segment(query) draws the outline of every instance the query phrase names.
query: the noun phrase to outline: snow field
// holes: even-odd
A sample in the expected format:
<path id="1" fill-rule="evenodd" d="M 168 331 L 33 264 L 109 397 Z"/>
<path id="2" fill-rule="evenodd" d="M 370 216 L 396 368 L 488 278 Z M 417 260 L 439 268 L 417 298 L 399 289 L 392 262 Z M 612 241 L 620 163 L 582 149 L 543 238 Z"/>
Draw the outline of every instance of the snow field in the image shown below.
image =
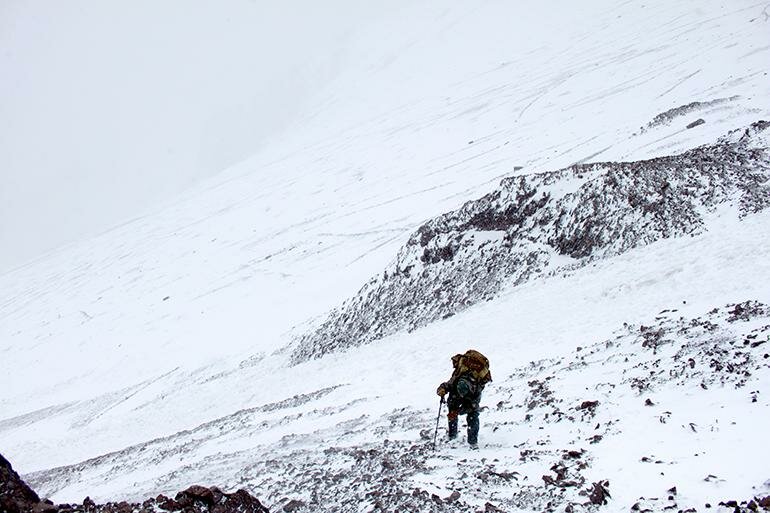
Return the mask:
<path id="1" fill-rule="evenodd" d="M 366 346 L 288 368 L 290 340 L 380 272 L 420 222 L 483 194 L 504 175 L 557 169 L 576 162 L 646 158 L 681 151 L 770 115 L 764 3 L 656 2 L 618 4 L 602 0 L 581 4 L 579 13 L 567 1 L 525 12 L 506 2 L 443 7 L 440 14 L 426 1 L 352 37 L 360 60 L 319 92 L 295 125 L 253 157 L 196 187 L 162 209 L 0 277 L 0 449 L 26 475 L 116 453 L 38 480 L 55 501 L 128 498 L 175 491 L 193 482 L 246 487 L 275 503 L 281 483 L 299 477 L 284 466 L 272 476 L 255 463 L 271 458 L 351 468 L 351 460 L 324 453 L 329 447 L 376 447 L 384 439 L 421 444 L 420 431 L 434 428 L 437 384 L 449 377 L 451 355 L 473 347 L 490 356 L 495 380 L 485 393 L 481 438 L 489 447 L 477 453 L 442 446 L 428 473 L 406 478 L 448 494 L 445 478 L 458 480 L 457 454 L 479 469 L 490 460 L 540 486 L 557 453 L 574 445 L 589 450 L 588 479 L 610 479 L 614 509 L 625 509 L 642 495 L 658 497 L 676 483 L 686 501 L 755 494 L 764 448 L 750 445 L 765 429 L 768 375 L 757 373 L 743 390 L 712 389 L 705 393 L 667 385 L 654 393 L 655 409 L 627 391 L 613 395 L 602 388 L 596 422 L 620 420 L 599 443 L 587 445 L 588 425 L 525 423 L 523 409 L 495 410 L 497 402 L 521 403 L 528 394 L 525 377 L 509 378 L 529 362 L 563 357 L 609 338 L 626 323 L 650 323 L 664 309 L 677 309 L 680 316 L 699 317 L 716 307 L 752 299 L 770 303 L 770 218 L 766 211 L 739 221 L 729 212 L 720 212 L 701 236 L 659 242 L 569 273 L 565 271 L 510 289 L 499 298 L 412 333 L 402 333 Z M 603 377 L 618 377 L 620 366 L 596 363 L 597 373 L 569 373 L 554 380 L 554 393 L 571 407 L 600 393 L 594 386 Z M 482 495 L 508 500 L 517 488 L 501 482 L 463 496 L 483 506 Z M 648 128 L 656 115 L 693 102 L 726 101 L 694 108 Z M 522 449 L 547 450 L 541 460 L 519 461 Z M 272 410 L 264 406 L 309 393 L 309 399 Z M 662 458 L 664 465 L 639 462 L 643 456 Z M 757 403 L 747 402 L 747 390 L 760 390 Z M 665 425 L 658 420 L 664 407 L 673 412 Z M 690 130 L 683 127 L 699 117 L 707 122 Z M 720 481 L 702 482 L 714 468 Z"/>

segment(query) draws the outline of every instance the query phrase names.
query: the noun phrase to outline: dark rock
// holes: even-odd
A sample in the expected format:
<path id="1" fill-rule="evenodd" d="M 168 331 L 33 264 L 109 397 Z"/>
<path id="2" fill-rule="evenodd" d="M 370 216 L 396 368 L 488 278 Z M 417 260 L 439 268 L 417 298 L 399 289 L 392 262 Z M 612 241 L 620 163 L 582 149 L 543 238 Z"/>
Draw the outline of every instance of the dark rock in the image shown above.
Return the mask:
<path id="1" fill-rule="evenodd" d="M 687 129 L 691 129 L 701 125 L 704 124 L 705 124 L 705 120 L 701 118 L 700 118 L 695 121 L 690 123 L 686 126 Z"/>
<path id="2" fill-rule="evenodd" d="M 225 506 L 232 509 L 229 511 L 239 511 L 243 513 L 270 513 L 258 500 L 245 490 L 239 488 L 235 493 L 226 495 Z"/>
<path id="3" fill-rule="evenodd" d="M 124 501 L 120 501 L 117 505 L 116 504 L 113 511 L 116 513 L 132 513 L 135 505 L 134 504 L 130 504 Z"/>
<path id="4" fill-rule="evenodd" d="M 180 511 L 184 507 L 173 499 L 161 495 L 162 499 L 158 501 L 158 508 L 167 511 Z"/>
<path id="5" fill-rule="evenodd" d="M 208 488 L 198 485 L 193 485 L 176 495 L 175 500 L 180 504 L 185 507 L 198 502 L 202 503 L 209 507 L 214 506 L 214 497 L 212 491 Z"/>
<path id="6" fill-rule="evenodd" d="M 449 503 L 456 502 L 461 496 L 461 495 L 459 491 L 453 491 L 452 494 L 445 499 L 445 502 Z"/>
<path id="7" fill-rule="evenodd" d="M 746 301 L 746 302 L 733 305 L 732 309 L 727 312 L 731 315 L 727 319 L 728 322 L 745 321 L 749 321 L 754 317 L 762 314 L 764 305 L 756 301 Z"/>
<path id="8" fill-rule="evenodd" d="M 598 406 L 599 402 L 600 401 L 584 401 L 575 409 L 580 410 L 593 410 Z"/>
<path id="9" fill-rule="evenodd" d="M 216 487 L 208 488 L 198 485 L 194 485 L 178 493 L 175 500 L 160 494 L 141 503 L 131 503 L 124 501 L 115 503 L 97 504 L 87 496 L 84 500 L 81 508 L 84 513 L 128 513 L 163 510 L 168 511 L 179 511 L 184 509 L 186 513 L 269 513 L 268 509 L 263 506 L 260 501 L 243 489 L 231 494 L 224 493 Z M 40 501 L 36 493 L 21 480 L 8 461 L 0 454 L 0 513 L 64 513 L 80 511 L 80 507 L 67 504 L 57 506 L 48 500 Z"/>
<path id="10" fill-rule="evenodd" d="M 19 476 L 13 469 L 10 463 L 0 453 L 0 510 L 10 513 L 19 513 L 29 511 L 40 504 L 40 500 L 38 496 Z"/>
<path id="11" fill-rule="evenodd" d="M 83 503 L 83 507 L 85 512 L 88 513 L 95 511 L 96 505 L 94 501 L 88 496 L 84 499 Z"/>
<path id="12" fill-rule="evenodd" d="M 57 507 L 51 503 L 43 501 L 44 502 L 39 502 L 33 505 L 30 511 L 33 513 L 50 513 L 58 511 Z"/>
<path id="13" fill-rule="evenodd" d="M 298 500 L 291 500 L 283 506 L 283 511 L 287 513 L 291 513 L 300 509 L 306 506 L 305 502 Z"/>
<path id="14" fill-rule="evenodd" d="M 591 489 L 589 493 L 589 499 L 591 503 L 597 505 L 601 505 L 606 504 L 611 496 L 608 490 L 609 482 L 607 481 L 600 481 L 593 484 Z"/>

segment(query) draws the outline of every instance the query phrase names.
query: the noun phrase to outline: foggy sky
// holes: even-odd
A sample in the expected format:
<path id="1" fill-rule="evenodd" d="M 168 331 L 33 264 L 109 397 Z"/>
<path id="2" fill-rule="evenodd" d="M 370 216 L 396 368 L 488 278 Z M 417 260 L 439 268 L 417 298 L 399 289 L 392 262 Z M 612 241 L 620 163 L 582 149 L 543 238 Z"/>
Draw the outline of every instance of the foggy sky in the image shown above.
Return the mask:
<path id="1" fill-rule="evenodd" d="M 6 0 L 0 3 L 0 261 L 0 274 L 63 244 L 92 235 L 139 214 L 201 179 L 256 153 L 266 135 L 283 128 L 311 94 L 345 65 L 345 35 L 378 14 L 370 3 L 353 0 L 314 1 L 184 0 L 92 0 L 44 1 Z"/>

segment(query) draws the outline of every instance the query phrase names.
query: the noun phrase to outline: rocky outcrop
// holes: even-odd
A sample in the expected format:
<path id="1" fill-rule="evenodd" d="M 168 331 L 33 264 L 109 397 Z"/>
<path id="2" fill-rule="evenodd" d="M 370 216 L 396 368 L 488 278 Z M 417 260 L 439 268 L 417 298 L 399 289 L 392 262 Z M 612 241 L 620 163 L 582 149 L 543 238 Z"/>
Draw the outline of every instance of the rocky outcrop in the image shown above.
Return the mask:
<path id="1" fill-rule="evenodd" d="M 41 504 L 41 502 L 38 496 L 19 476 L 13 469 L 10 463 L 0 454 L 0 513 L 19 513 L 25 511 L 32 511 L 32 506 Z"/>
<path id="2" fill-rule="evenodd" d="M 547 273 L 584 265 L 592 260 L 614 255 L 666 238 L 698 234 L 706 229 L 708 217 L 719 209 L 731 207 L 742 217 L 770 207 L 770 186 L 769 123 L 761 121 L 743 130 L 734 131 L 714 143 L 677 155 L 636 162 L 612 162 L 570 166 L 562 170 L 503 179 L 499 189 L 454 211 L 426 222 L 412 236 L 385 271 L 371 279 L 357 294 L 331 313 L 319 326 L 298 338 L 292 354 L 293 363 L 320 357 L 331 351 L 367 343 L 402 330 L 413 330 L 438 319 L 446 318 L 478 302 L 493 298 L 504 286 L 513 286 Z"/>
<path id="3" fill-rule="evenodd" d="M 741 96 L 734 96 L 726 98 L 718 98 L 713 100 L 701 102 L 699 101 L 693 102 L 670 109 L 657 115 L 645 126 L 640 129 L 642 133 L 648 130 L 657 127 L 670 125 L 675 120 L 690 113 L 702 111 L 713 108 L 739 100 Z"/>
<path id="4" fill-rule="evenodd" d="M 173 499 L 162 495 L 148 499 L 141 503 L 117 502 L 110 502 L 103 504 L 97 504 L 87 496 L 81 504 L 62 504 L 56 505 L 47 500 L 41 501 L 37 494 L 20 478 L 6 459 L 0 454 L 0 513 L 42 513 L 46 512 L 71 513 L 77 512 L 90 513 L 121 513 L 175 511 L 183 511 L 187 513 L 269 513 L 268 509 L 263 506 L 258 499 L 242 489 L 230 494 L 223 492 L 215 487 L 207 488 L 196 484 L 178 493 Z"/>

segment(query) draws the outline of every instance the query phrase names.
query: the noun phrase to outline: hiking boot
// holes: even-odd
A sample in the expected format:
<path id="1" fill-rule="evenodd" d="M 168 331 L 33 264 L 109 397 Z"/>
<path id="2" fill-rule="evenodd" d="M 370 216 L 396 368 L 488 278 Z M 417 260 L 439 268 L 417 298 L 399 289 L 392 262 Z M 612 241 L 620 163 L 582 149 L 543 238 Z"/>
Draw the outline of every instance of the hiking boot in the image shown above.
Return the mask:
<path id="1" fill-rule="evenodd" d="M 469 446 L 471 450 L 479 450 L 479 448 L 478 443 L 470 443 Z"/>

